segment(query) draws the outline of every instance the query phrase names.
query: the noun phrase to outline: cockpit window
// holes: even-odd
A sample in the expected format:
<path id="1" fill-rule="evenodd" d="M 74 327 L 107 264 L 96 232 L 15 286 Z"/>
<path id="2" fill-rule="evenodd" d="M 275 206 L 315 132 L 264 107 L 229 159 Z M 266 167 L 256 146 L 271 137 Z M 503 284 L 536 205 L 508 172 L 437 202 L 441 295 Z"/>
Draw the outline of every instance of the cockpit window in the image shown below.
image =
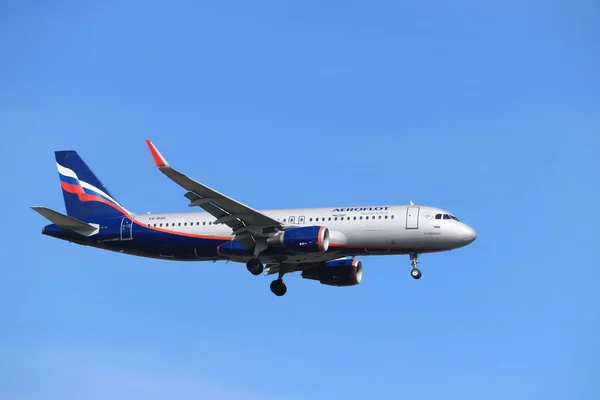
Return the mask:
<path id="1" fill-rule="evenodd" d="M 459 221 L 459 219 L 453 215 L 447 214 L 436 214 L 435 217 L 436 220 L 444 219 L 445 220 L 454 220 Z"/>

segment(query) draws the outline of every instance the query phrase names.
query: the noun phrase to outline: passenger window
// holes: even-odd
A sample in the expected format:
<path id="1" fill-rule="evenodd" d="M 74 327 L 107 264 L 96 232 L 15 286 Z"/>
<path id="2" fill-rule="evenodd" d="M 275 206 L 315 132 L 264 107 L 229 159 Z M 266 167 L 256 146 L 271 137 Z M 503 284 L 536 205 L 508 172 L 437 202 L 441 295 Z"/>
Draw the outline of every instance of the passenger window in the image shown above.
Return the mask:
<path id="1" fill-rule="evenodd" d="M 391 219 L 394 219 L 394 215 L 391 215 Z"/>
<path id="2" fill-rule="evenodd" d="M 358 218 L 361 220 L 364 218 L 361 216 Z"/>
<path id="3" fill-rule="evenodd" d="M 289 223 L 294 223 L 295 221 L 295 217 L 291 216 L 290 218 L 289 216 Z"/>
<path id="4" fill-rule="evenodd" d="M 309 221 L 312 222 L 313 220 L 313 218 L 310 218 Z"/>
<path id="5" fill-rule="evenodd" d="M 386 214 L 385 219 L 388 219 L 388 216 Z"/>
<path id="6" fill-rule="evenodd" d="M 161 228 L 163 224 L 161 223 L 159 225 Z"/>
<path id="7" fill-rule="evenodd" d="M 357 219 L 355 215 L 353 218 L 353 220 L 356 220 Z"/>
<path id="8" fill-rule="evenodd" d="M 187 222 L 186 223 L 185 221 L 184 226 L 187 226 Z"/>
<path id="9" fill-rule="evenodd" d="M 381 215 L 380 216 L 379 214 L 378 219 L 381 219 Z"/>

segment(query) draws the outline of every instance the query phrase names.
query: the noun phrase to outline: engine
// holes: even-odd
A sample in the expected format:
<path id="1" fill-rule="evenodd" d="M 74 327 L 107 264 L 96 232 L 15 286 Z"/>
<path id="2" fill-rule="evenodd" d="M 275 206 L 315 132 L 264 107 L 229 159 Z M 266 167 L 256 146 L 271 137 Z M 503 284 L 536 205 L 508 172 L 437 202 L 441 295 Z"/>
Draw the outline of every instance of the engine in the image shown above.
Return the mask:
<path id="1" fill-rule="evenodd" d="M 267 244 L 271 246 L 284 248 L 285 250 L 297 253 L 317 253 L 326 252 L 329 247 L 329 229 L 323 226 L 308 226 L 288 229 L 277 235 L 268 239 L 267 240 Z"/>
<path id="2" fill-rule="evenodd" d="M 322 284 L 333 286 L 352 286 L 357 285 L 361 282 L 363 273 L 362 268 L 362 262 L 356 259 L 345 259 L 341 260 L 334 260 L 321 263 L 316 267 L 302 271 L 302 278 L 307 279 L 318 280 Z"/>

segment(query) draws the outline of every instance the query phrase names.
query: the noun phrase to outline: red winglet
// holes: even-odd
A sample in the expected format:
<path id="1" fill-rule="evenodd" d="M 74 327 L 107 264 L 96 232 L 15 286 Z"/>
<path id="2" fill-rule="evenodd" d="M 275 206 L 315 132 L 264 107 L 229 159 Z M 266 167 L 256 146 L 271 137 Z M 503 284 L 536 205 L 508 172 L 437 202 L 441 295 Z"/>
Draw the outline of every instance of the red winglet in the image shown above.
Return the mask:
<path id="1" fill-rule="evenodd" d="M 168 165 L 165 159 L 150 140 L 146 140 L 146 143 L 150 151 L 154 161 L 157 167 L 164 167 Z"/>

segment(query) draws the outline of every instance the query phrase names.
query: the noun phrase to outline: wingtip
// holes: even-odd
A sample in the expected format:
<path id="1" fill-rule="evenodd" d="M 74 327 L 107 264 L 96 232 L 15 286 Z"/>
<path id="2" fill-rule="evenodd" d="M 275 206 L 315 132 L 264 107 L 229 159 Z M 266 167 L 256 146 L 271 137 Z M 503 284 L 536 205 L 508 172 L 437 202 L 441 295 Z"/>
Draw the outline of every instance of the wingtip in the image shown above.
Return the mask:
<path id="1" fill-rule="evenodd" d="M 168 164 L 166 160 L 160 153 L 156 147 L 152 142 L 151 140 L 146 140 L 146 143 L 151 153 L 154 162 L 157 167 L 164 167 L 168 166 Z"/>

